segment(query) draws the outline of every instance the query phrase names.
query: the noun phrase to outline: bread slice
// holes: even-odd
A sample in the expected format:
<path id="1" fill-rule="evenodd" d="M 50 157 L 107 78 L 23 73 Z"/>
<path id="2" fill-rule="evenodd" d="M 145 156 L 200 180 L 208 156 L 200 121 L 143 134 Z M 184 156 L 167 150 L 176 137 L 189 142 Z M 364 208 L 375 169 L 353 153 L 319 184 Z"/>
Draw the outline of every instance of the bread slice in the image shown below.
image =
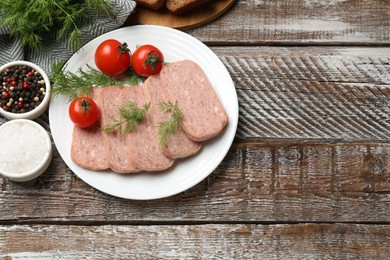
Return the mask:
<path id="1" fill-rule="evenodd" d="M 210 1 L 211 0 L 167 0 L 166 2 L 166 6 L 168 10 L 175 14 L 181 14 L 190 10 L 198 6 Z"/>
<path id="2" fill-rule="evenodd" d="M 166 0 L 135 0 L 136 3 L 140 5 L 154 10 L 158 10 L 159 9 L 165 4 Z"/>

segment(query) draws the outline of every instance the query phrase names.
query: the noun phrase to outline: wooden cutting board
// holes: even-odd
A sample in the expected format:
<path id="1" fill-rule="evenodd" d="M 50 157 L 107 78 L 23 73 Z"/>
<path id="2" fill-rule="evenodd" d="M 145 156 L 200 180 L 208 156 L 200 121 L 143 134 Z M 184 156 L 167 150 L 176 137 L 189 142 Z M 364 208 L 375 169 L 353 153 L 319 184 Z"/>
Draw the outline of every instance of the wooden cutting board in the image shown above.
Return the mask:
<path id="1" fill-rule="evenodd" d="M 129 22 L 132 24 L 155 25 L 159 25 L 184 30 L 195 28 L 206 24 L 212 21 L 217 18 L 229 9 L 233 4 L 236 0 L 211 0 L 211 1 L 188 12 L 184 14 L 180 15 L 175 15 L 171 13 L 164 7 L 157 11 L 152 10 L 138 5 L 135 10 L 135 12 L 131 14 Z"/>

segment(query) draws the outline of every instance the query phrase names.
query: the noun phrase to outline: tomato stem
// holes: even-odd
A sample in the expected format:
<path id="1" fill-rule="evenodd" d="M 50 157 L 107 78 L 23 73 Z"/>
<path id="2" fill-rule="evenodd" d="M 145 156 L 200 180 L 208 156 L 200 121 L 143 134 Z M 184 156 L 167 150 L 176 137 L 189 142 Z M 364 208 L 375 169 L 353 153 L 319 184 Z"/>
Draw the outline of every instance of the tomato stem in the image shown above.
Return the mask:
<path id="1" fill-rule="evenodd" d="M 121 54 L 126 53 L 130 53 L 130 48 L 129 50 L 128 45 L 125 41 L 123 44 L 118 46 L 119 51 L 118 54 L 118 58 Z"/>
<path id="2" fill-rule="evenodd" d="M 91 107 L 90 109 L 91 102 L 88 101 L 84 99 L 80 100 L 79 101 L 79 102 L 82 108 L 82 114 L 85 115 L 85 111 L 87 110 L 91 112 Z"/>
<path id="3" fill-rule="evenodd" d="M 149 52 L 148 53 L 147 58 L 144 62 L 144 69 L 149 64 L 151 68 L 152 72 L 153 73 L 154 73 L 154 69 L 156 64 L 164 62 L 163 61 L 158 59 L 158 54 L 153 54 L 154 50 L 153 50 Z"/>

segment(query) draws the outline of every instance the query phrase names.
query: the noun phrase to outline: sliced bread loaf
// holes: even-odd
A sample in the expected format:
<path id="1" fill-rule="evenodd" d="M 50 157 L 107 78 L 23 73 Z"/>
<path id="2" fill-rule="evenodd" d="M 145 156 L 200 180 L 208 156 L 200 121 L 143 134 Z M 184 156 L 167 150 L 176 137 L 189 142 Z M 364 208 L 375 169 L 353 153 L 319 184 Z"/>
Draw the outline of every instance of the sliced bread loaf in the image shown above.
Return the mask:
<path id="1" fill-rule="evenodd" d="M 165 4 L 166 0 L 135 0 L 137 4 L 154 10 L 158 10 L 160 8 Z"/>
<path id="2" fill-rule="evenodd" d="M 210 1 L 211 0 L 167 0 L 166 3 L 166 5 L 167 9 L 173 13 L 177 14 L 181 14 L 190 10 L 198 6 Z"/>

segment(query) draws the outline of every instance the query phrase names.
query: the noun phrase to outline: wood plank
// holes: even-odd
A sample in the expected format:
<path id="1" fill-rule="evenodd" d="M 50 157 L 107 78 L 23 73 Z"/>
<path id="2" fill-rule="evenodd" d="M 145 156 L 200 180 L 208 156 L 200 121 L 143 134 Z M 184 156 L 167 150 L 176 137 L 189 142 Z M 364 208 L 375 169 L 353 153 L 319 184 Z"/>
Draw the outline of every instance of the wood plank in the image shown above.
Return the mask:
<path id="1" fill-rule="evenodd" d="M 242 141 L 249 139 L 288 139 L 323 140 L 345 142 L 368 141 L 388 142 L 390 138 L 390 48 L 286 48 L 254 47 L 242 48 L 228 47 L 224 48 L 216 47 L 213 49 L 225 64 L 235 84 L 240 106 L 239 124 L 237 134 L 237 138 Z"/>
<path id="2" fill-rule="evenodd" d="M 120 199 L 100 193 L 76 177 L 64 164 L 55 151 L 54 160 L 47 172 L 33 182 L 19 184 L 0 178 L 0 202 L 2 206 L 1 223 L 78 223 L 90 225 L 107 221 L 120 224 L 161 223 L 194 223 L 265 222 L 359 222 L 382 223 L 387 221 L 390 214 L 390 144 L 345 144 L 275 143 L 258 143 L 235 144 L 221 164 L 207 179 L 189 190 L 170 198 L 150 201 L 136 201 Z"/>
<path id="3" fill-rule="evenodd" d="M 168 225 L 158 226 L 114 226 L 110 225 L 98 226 L 62 226 L 44 225 L 0 226 L 0 257 L 7 259 L 51 259 L 60 257 L 62 259 L 136 259 L 208 259 L 212 258 L 224 259 L 291 259 L 386 259 L 390 253 L 390 227 L 386 225 L 326 224 L 268 225 L 245 224 L 247 225 L 196 225 L 172 226 Z"/>
<path id="4" fill-rule="evenodd" d="M 363 45 L 372 44 L 389 44 L 390 36 L 390 6 L 387 0 L 374 0 L 370 1 L 362 0 L 336 0 L 328 1 L 306 0 L 248 0 L 237 2 L 229 11 L 220 18 L 206 26 L 187 31 L 188 33 L 209 44 L 216 45 L 288 45 L 305 44 L 309 45 L 322 44 L 354 45 L 359 44 Z"/>

